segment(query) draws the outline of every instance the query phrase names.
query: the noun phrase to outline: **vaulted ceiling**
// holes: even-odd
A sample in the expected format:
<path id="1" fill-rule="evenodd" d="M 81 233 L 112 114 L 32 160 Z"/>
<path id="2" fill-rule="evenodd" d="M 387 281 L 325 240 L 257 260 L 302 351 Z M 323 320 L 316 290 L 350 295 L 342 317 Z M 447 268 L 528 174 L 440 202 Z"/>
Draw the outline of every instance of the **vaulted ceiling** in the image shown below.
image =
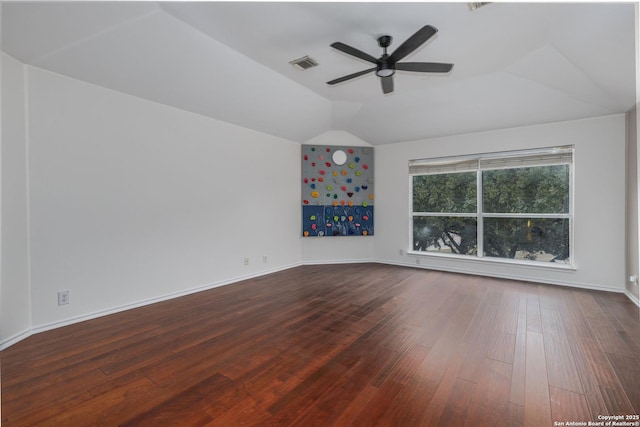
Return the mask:
<path id="1" fill-rule="evenodd" d="M 374 145 L 430 137 L 622 113 L 635 105 L 635 50 L 634 5 L 630 3 L 491 3 L 471 12 L 466 3 L 218 2 L 46 2 L 6 2 L 2 4 L 2 50 L 24 63 L 101 86 L 299 142 L 331 130 L 344 130 Z M 372 66 L 329 46 L 338 40 L 377 57 L 382 53 L 375 39 L 386 33 L 394 38 L 390 52 L 426 23 L 438 28 L 438 33 L 405 59 L 412 62 L 454 62 L 454 69 L 447 74 L 395 73 L 395 92 L 383 95 L 378 78 L 372 73 L 331 87 L 325 82 Z M 288 62 L 307 54 L 320 65 L 302 72 Z"/>

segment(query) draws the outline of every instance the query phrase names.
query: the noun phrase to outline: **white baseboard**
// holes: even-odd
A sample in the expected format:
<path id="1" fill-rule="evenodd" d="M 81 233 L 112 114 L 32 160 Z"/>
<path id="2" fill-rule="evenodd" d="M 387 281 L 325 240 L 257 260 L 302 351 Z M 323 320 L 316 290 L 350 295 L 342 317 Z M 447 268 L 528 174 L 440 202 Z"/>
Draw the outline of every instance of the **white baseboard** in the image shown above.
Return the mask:
<path id="1" fill-rule="evenodd" d="M 33 333 L 31 329 L 27 329 L 19 333 L 0 342 L 0 351 L 11 346 L 12 345 L 16 344 L 16 343 L 25 339 L 32 335 Z"/>
<path id="2" fill-rule="evenodd" d="M 35 326 L 16 335 L 0 342 L 0 351 L 32 335 L 104 316 L 172 299 L 215 288 L 240 282 L 246 280 L 282 271 L 302 265 L 301 263 L 295 263 L 255 273 L 236 277 L 228 280 L 217 282 L 189 289 L 139 301 L 89 313 L 41 325 Z"/>
<path id="3" fill-rule="evenodd" d="M 343 264 L 349 264 L 372 263 L 376 263 L 377 261 L 373 259 L 354 259 L 348 260 L 341 259 L 337 260 L 331 260 L 309 261 L 303 261 L 301 265 L 322 265 Z"/>
<path id="4" fill-rule="evenodd" d="M 640 299 L 639 299 L 634 295 L 626 289 L 625 290 L 624 292 L 626 296 L 640 308 Z"/>
<path id="5" fill-rule="evenodd" d="M 620 293 L 625 293 L 624 289 L 596 285 L 576 282 L 529 278 L 524 278 L 520 276 L 498 273 L 479 272 L 474 270 L 469 270 L 462 268 L 439 267 L 430 265 L 423 265 L 404 262 L 400 262 L 385 260 L 377 260 L 373 262 L 385 264 L 416 268 L 472 275 L 498 278 L 505 279 L 528 282 L 554 285 L 571 287 L 592 290 Z"/>

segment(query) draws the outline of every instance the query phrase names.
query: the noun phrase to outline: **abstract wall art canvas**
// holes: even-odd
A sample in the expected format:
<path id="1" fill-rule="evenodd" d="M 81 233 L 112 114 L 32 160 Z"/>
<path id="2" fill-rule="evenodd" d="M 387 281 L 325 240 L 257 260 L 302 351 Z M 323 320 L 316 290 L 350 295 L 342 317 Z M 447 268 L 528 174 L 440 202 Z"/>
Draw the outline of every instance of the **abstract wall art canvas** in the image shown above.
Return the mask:
<path id="1" fill-rule="evenodd" d="M 301 189 L 302 211 L 302 236 L 307 237 L 346 236 L 370 236 L 374 234 L 374 148 L 368 147 L 302 145 L 302 176 Z"/>

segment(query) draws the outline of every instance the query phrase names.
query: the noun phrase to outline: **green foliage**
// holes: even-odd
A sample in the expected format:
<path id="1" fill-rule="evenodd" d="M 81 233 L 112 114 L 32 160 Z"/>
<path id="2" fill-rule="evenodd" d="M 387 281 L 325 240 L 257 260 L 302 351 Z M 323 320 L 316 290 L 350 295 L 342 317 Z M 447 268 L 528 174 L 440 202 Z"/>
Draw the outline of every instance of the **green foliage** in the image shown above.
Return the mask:
<path id="1" fill-rule="evenodd" d="M 475 172 L 465 172 L 461 173 L 452 173 L 448 174 L 413 176 L 413 212 L 438 212 L 461 213 L 473 213 L 477 212 L 477 181 Z"/>
<path id="2" fill-rule="evenodd" d="M 545 218 L 532 219 L 524 218 L 484 218 L 484 255 L 503 258 L 516 258 L 532 260 L 553 261 L 564 260 L 569 257 L 569 219 Z"/>
<path id="3" fill-rule="evenodd" d="M 482 171 L 484 213 L 510 214 L 514 213 L 543 214 L 555 213 L 560 214 L 569 212 L 569 165 L 558 165 Z M 565 218 L 484 218 L 484 232 L 484 256 L 550 261 L 566 260 L 569 255 L 569 220 Z M 476 172 L 413 176 L 413 212 L 473 214 L 477 212 Z M 413 237 L 415 250 L 446 252 L 458 254 L 477 254 L 477 230 L 476 217 L 454 216 L 438 216 L 414 217 Z"/>
<path id="4" fill-rule="evenodd" d="M 555 166 L 546 166 L 483 171 L 483 207 L 485 213 L 569 213 L 569 165 L 557 165 Z"/>

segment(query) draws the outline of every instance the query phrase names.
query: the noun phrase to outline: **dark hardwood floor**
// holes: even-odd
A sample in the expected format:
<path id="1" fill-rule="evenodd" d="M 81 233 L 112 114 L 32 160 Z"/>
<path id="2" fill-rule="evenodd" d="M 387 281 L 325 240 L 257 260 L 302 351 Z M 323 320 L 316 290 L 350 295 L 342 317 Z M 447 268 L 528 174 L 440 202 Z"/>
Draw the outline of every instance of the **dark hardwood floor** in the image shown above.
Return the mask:
<path id="1" fill-rule="evenodd" d="M 638 308 L 623 295 L 375 264 L 305 266 L 35 335 L 1 352 L 2 426 L 233 426 L 248 425 L 275 426 L 554 426 L 554 422 L 599 421 L 599 416 L 640 414 L 640 328 Z"/>

